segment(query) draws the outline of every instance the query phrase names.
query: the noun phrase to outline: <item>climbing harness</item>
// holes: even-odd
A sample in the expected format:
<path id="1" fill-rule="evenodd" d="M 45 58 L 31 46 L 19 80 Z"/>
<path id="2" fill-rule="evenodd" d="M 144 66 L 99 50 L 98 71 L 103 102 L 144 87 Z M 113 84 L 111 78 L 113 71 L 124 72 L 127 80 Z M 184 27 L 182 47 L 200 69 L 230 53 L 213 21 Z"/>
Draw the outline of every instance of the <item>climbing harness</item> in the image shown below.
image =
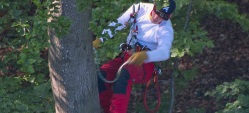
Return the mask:
<path id="1" fill-rule="evenodd" d="M 139 3 L 137 11 L 136 10 L 134 3 L 133 6 L 133 13 L 130 14 L 130 17 L 128 21 L 128 25 L 129 23 L 131 27 L 130 29 L 130 33 L 131 31 L 132 36 L 129 41 L 128 45 L 133 45 L 133 46 L 136 44 L 131 44 L 131 43 L 133 39 L 137 40 L 132 42 L 137 42 L 138 28 L 137 23 L 137 19 L 138 13 L 140 9 L 140 3 Z"/>

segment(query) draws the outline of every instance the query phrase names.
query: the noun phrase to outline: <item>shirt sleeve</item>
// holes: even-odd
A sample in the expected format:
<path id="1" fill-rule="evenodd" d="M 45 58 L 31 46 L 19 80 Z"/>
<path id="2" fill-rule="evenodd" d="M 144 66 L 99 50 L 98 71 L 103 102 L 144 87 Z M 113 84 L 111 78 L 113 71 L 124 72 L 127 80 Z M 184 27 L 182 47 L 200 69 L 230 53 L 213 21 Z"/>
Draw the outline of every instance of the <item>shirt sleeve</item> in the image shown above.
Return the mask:
<path id="1" fill-rule="evenodd" d="M 107 33 L 111 39 L 114 35 L 115 35 L 117 30 L 121 30 L 126 27 L 125 24 L 125 23 L 129 21 L 130 17 L 130 16 L 133 12 L 133 10 L 134 8 L 136 12 L 137 11 L 139 6 L 139 4 L 133 4 L 130 8 L 123 13 L 117 20 L 118 23 L 114 22 L 112 22 L 107 26 L 115 26 L 119 23 L 120 24 L 122 24 L 116 28 L 113 34 L 112 31 L 109 29 L 105 29 L 102 31 L 102 35 L 103 34 Z"/>
<path id="2" fill-rule="evenodd" d="M 165 28 L 167 29 L 164 29 L 158 32 L 159 33 L 158 36 L 158 41 L 157 45 L 158 45 L 156 49 L 151 51 L 147 51 L 146 54 L 147 52 L 148 59 L 144 61 L 146 62 L 144 63 L 152 62 L 156 62 L 163 61 L 169 59 L 170 55 L 170 50 L 172 45 L 174 34 L 173 29 L 169 28 Z"/>

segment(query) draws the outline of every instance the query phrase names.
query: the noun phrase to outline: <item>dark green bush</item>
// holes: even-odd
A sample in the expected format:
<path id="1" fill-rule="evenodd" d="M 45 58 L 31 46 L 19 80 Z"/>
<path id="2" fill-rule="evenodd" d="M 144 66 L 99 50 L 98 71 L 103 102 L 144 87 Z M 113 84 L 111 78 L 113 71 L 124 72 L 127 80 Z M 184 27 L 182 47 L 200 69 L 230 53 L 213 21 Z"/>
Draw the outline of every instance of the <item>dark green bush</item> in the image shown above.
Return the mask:
<path id="1" fill-rule="evenodd" d="M 31 76 L 19 77 L 4 77 L 0 78 L 0 105 L 1 113 L 50 113 L 54 113 L 54 103 L 50 82 L 48 81 L 43 81 L 45 80 L 44 75 L 39 75 L 35 77 Z"/>
<path id="2" fill-rule="evenodd" d="M 220 110 L 216 112 L 219 113 L 248 113 L 249 111 L 249 103 L 248 105 L 249 99 L 249 82 L 244 80 L 236 79 L 235 81 L 231 82 L 230 83 L 226 82 L 221 85 L 217 86 L 215 90 L 210 91 L 205 94 L 208 96 L 210 96 L 215 97 L 218 103 L 217 105 L 219 108 Z"/>

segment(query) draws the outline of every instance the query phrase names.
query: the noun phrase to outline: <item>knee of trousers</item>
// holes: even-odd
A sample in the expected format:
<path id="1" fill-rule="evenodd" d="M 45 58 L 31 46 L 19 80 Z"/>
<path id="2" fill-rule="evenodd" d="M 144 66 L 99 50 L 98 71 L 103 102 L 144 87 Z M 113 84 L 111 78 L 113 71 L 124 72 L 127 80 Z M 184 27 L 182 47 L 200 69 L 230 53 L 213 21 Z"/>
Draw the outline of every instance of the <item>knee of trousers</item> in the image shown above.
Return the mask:
<path id="1" fill-rule="evenodd" d="M 100 93 L 106 90 L 107 89 L 105 85 L 105 83 L 98 75 L 97 79 L 98 77 L 98 87 L 99 93 Z M 107 75 L 104 71 L 100 71 L 101 74 L 105 79 Z"/>
<path id="2" fill-rule="evenodd" d="M 113 90 L 114 94 L 126 94 L 126 92 L 128 84 L 128 80 L 130 79 L 130 75 L 127 69 L 122 69 L 120 73 L 120 75 L 118 79 L 113 85 Z"/>

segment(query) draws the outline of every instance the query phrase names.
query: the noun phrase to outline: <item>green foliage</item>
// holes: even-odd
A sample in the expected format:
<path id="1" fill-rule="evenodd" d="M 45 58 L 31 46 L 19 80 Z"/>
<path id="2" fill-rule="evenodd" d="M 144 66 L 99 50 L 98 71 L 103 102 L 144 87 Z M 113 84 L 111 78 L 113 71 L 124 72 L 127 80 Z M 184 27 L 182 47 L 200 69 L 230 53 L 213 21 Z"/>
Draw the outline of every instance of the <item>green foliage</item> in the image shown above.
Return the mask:
<path id="1" fill-rule="evenodd" d="M 5 56 L 2 63 L 0 68 L 7 73 L 8 71 L 7 67 L 12 65 L 13 70 L 16 70 L 20 72 L 23 72 L 28 75 L 37 72 L 41 72 L 48 73 L 47 66 L 47 59 L 41 59 L 41 51 L 46 49 L 49 45 L 49 37 L 47 32 L 49 28 L 54 28 L 58 36 L 60 36 L 67 33 L 70 24 L 68 20 L 62 17 L 56 17 L 51 14 L 58 12 L 57 4 L 52 4 L 52 0 L 42 0 L 42 2 L 39 0 L 24 0 L 20 1 L 10 0 L 0 0 L 0 8 L 2 16 L 0 19 L 0 33 L 2 36 L 0 44 L 0 48 L 8 48 L 9 50 Z M 47 22 L 50 17 L 54 19 L 52 22 Z M 48 10 L 54 8 L 54 10 Z"/>
<path id="2" fill-rule="evenodd" d="M 1 81 L 0 88 L 0 106 L 1 112 L 6 113 L 35 113 L 33 112 L 40 113 L 44 112 L 49 113 L 54 113 L 54 104 L 51 87 L 50 82 L 45 82 L 44 75 L 37 75 L 36 77 L 32 76 L 16 77 L 6 77 L 0 78 L 0 83 Z"/>
<path id="3" fill-rule="evenodd" d="M 175 36 L 172 49 L 171 48 L 171 53 L 172 53 L 171 57 L 181 57 L 185 55 L 186 54 L 193 56 L 194 54 L 202 52 L 204 48 L 208 47 L 212 47 L 214 46 L 212 41 L 207 37 L 207 32 L 201 28 L 201 23 L 200 25 L 201 20 L 200 15 L 197 13 L 199 9 L 194 6 L 194 4 L 198 4 L 198 0 L 194 0 L 192 4 L 190 4 L 190 0 L 186 1 L 176 1 L 177 6 L 178 6 L 175 11 L 173 16 L 172 21 L 174 25 L 175 32 Z M 190 12 L 187 12 L 188 10 L 189 5 L 192 5 Z M 186 18 L 189 18 L 188 22 L 187 20 L 186 22 Z M 185 25 L 187 25 L 186 28 L 185 27 L 184 29 Z"/>
<path id="4" fill-rule="evenodd" d="M 228 19 L 234 22 L 238 23 L 243 27 L 245 31 L 248 29 L 249 21 L 244 15 L 238 13 L 236 5 L 227 2 L 223 0 L 219 0 L 215 1 L 211 0 L 193 0 L 192 7 L 188 16 L 187 13 L 190 2 L 190 0 L 178 0 L 174 2 L 176 2 L 177 6 L 173 16 L 171 20 L 172 20 L 173 26 L 175 30 L 175 36 L 172 49 L 171 50 L 171 57 L 181 57 L 187 54 L 192 56 L 197 53 L 201 53 L 205 47 L 214 47 L 213 42 L 207 37 L 207 33 L 201 26 L 201 21 L 207 16 L 211 15 L 215 15 L 222 19 Z M 93 19 L 90 23 L 90 29 L 98 36 L 96 37 L 101 37 L 101 35 L 103 28 L 108 28 L 106 27 L 111 21 L 115 21 L 117 17 L 121 15 L 125 10 L 129 8 L 133 3 L 140 2 L 139 0 L 134 1 L 130 0 L 131 1 L 123 0 L 119 0 L 120 3 L 118 5 L 117 1 L 112 0 L 108 1 L 101 0 L 93 4 L 97 7 L 93 9 Z M 101 59 L 108 57 L 107 59 L 103 59 L 103 61 L 115 57 L 115 55 L 119 53 L 118 49 L 115 46 L 119 45 L 120 42 L 124 42 L 124 39 L 118 41 L 116 40 L 108 40 L 114 42 L 106 44 L 100 48 L 104 50 L 99 50 L 98 55 Z M 158 4 L 163 5 L 167 4 L 167 0 L 163 0 L 155 2 Z M 125 37 L 127 30 L 123 30 L 121 34 L 123 33 L 122 38 L 127 38 Z M 184 29 L 184 24 L 188 25 L 186 29 Z M 185 22 L 187 17 L 189 17 L 189 21 Z M 110 50 L 111 53 L 102 52 Z M 115 38 L 121 38 L 120 36 L 115 36 Z"/>
<path id="5" fill-rule="evenodd" d="M 89 8 L 90 5 L 91 7 L 91 3 L 95 1 L 93 0 L 76 0 L 78 9 L 81 11 L 83 11 L 88 8 Z"/>
<path id="6" fill-rule="evenodd" d="M 214 15 L 221 19 L 227 19 L 235 23 L 239 23 L 243 30 L 247 32 L 249 29 L 248 24 L 249 26 L 249 21 L 245 14 L 240 14 L 238 11 L 238 6 L 235 4 L 230 3 L 225 1 L 226 0 L 214 0 L 216 1 L 210 0 L 205 0 L 205 2 L 203 1 L 204 0 L 200 1 L 195 4 L 194 3 L 194 7 L 198 8 L 200 10 L 196 10 L 197 12 L 195 13 L 201 14 L 202 17 L 205 17 L 209 15 Z M 200 3 L 200 2 L 204 2 L 204 3 Z"/>
<path id="7" fill-rule="evenodd" d="M 6 54 L 1 54 L 4 56 L 0 63 L 0 67 L 1 71 L 5 74 L 17 74 L 10 71 L 21 73 L 22 77 L 1 77 L 0 80 L 0 106 L 1 112 L 6 113 L 32 113 L 36 112 L 41 113 L 41 112 L 52 113 L 54 112 L 54 105 L 50 83 L 51 82 L 46 82 L 45 75 L 48 75 L 48 67 L 46 56 L 46 54 L 42 52 L 47 49 L 49 45 L 49 37 L 47 32 L 48 28 L 56 30 L 56 35 L 61 36 L 67 33 L 70 25 L 70 21 L 63 17 L 57 17 L 52 15 L 60 10 L 56 6 L 60 4 L 54 3 L 53 5 L 51 0 L 30 0 L 24 0 L 20 1 L 12 0 L 1 0 L 0 3 L 0 32 L 1 36 L 0 41 L 0 48 L 8 50 Z M 49 17 L 54 19 L 52 21 L 48 21 Z M 48 10 L 53 9 L 55 10 Z M 40 57 L 43 56 L 44 58 Z"/>
<path id="8" fill-rule="evenodd" d="M 194 54 L 202 52 L 205 47 L 214 47 L 213 42 L 207 38 L 206 33 L 207 35 L 207 32 L 199 28 L 196 27 L 198 26 L 194 24 L 196 23 L 191 23 L 190 29 L 191 30 L 186 32 L 182 30 L 178 31 L 180 32 L 175 32 L 175 38 L 173 44 L 173 46 L 171 50 L 171 57 L 182 57 L 186 54 L 193 56 Z"/>
<path id="9" fill-rule="evenodd" d="M 216 98 L 218 102 L 218 106 L 220 107 L 220 110 L 216 112 L 219 113 L 248 113 L 249 111 L 249 103 L 248 105 L 249 99 L 249 94 L 248 96 L 249 90 L 249 82 L 244 80 L 236 79 L 235 81 L 231 82 L 230 83 L 226 82 L 221 85 L 217 86 L 215 90 L 210 91 L 206 93 L 206 96 L 212 96 Z M 226 103 L 224 106 L 223 103 Z"/>
<path id="10" fill-rule="evenodd" d="M 194 79 L 197 75 L 198 71 L 198 68 L 196 67 L 194 67 L 188 70 L 180 70 L 177 72 L 176 70 L 176 73 L 180 73 L 175 75 L 177 75 L 176 78 L 177 87 L 178 89 L 182 89 L 186 87 L 188 83 Z"/>

